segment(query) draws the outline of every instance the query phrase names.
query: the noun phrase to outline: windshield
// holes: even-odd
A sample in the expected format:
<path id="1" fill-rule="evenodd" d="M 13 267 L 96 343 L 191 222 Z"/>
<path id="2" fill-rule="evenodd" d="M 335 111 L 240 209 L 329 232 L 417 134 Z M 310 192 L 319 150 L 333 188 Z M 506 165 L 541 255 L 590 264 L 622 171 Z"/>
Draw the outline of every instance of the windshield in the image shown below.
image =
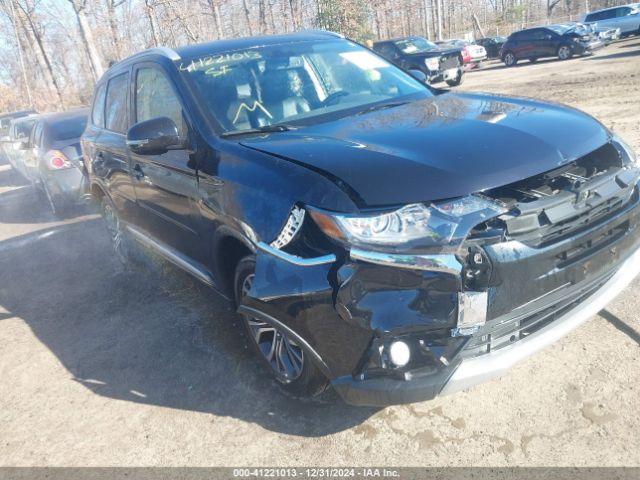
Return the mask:
<path id="1" fill-rule="evenodd" d="M 282 123 L 318 121 L 320 116 L 363 107 L 374 103 L 400 99 L 412 95 L 431 96 L 430 91 L 422 84 L 370 51 L 348 41 L 304 42 L 266 46 L 194 58 L 177 62 L 178 69 L 195 88 L 201 102 L 227 133 L 248 130 Z"/>
<path id="2" fill-rule="evenodd" d="M 405 54 L 420 53 L 430 51 L 439 47 L 435 44 L 421 37 L 411 37 L 404 39 L 398 40 L 394 42 L 397 47 Z"/>

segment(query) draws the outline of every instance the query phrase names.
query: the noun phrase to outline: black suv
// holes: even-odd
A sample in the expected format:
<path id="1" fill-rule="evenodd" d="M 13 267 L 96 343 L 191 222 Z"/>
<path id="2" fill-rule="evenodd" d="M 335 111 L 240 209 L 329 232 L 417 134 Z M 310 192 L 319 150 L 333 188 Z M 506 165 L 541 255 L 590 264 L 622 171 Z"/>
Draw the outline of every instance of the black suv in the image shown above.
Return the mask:
<path id="1" fill-rule="evenodd" d="M 235 302 L 256 355 L 278 382 L 297 394 L 315 394 L 331 384 L 347 402 L 360 405 L 382 405 L 420 400 L 455 391 L 499 375 L 516 362 L 548 345 L 602 309 L 640 271 L 640 208 L 638 163 L 631 149 L 593 118 L 576 110 L 532 100 L 471 93 L 454 94 L 435 91 L 362 46 L 327 32 L 309 32 L 280 36 L 227 40 L 181 48 L 147 50 L 111 67 L 97 85 L 91 119 L 81 141 L 94 197 L 99 201 L 118 256 L 128 263 L 138 243 L 149 247 Z"/>
<path id="2" fill-rule="evenodd" d="M 557 57 L 561 60 L 566 60 L 575 55 L 582 55 L 589 54 L 605 45 L 594 36 L 578 32 L 576 25 L 552 25 L 550 26 L 527 29 L 512 33 L 502 47 L 500 55 L 506 66 L 515 66 L 519 60 L 524 59 L 534 62 L 540 58 Z"/>
<path id="3" fill-rule="evenodd" d="M 428 83 L 446 82 L 450 86 L 459 86 L 462 82 L 464 73 L 462 52 L 461 48 L 449 48 L 439 46 L 421 37 L 413 36 L 375 42 L 372 49 L 399 67 L 407 71 L 416 70 L 421 71 L 427 78 Z"/>

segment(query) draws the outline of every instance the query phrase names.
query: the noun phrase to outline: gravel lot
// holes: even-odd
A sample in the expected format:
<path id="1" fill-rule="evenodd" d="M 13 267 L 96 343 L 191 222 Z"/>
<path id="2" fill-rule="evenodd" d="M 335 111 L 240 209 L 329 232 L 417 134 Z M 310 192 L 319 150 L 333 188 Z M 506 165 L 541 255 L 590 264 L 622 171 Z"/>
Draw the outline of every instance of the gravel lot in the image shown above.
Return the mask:
<path id="1" fill-rule="evenodd" d="M 637 281 L 597 317 L 539 355 L 517 366 L 505 377 L 457 395 L 417 404 L 376 410 L 351 408 L 329 393 L 317 401 L 300 402 L 283 395 L 271 382 L 264 380 L 239 334 L 235 313 L 213 293 L 172 268 L 155 261 L 145 272 L 119 272 L 99 218 L 81 212 L 62 221 L 52 218 L 39 198 L 5 165 L 0 165 L 0 465 L 76 466 L 189 465 L 193 466 L 376 465 L 405 466 L 498 465 L 640 465 L 640 307 Z M 507 69 L 493 63 L 468 75 L 462 88 L 534 96 L 573 105 L 594 115 L 640 149 L 640 37 L 634 37 L 604 49 L 594 56 L 565 62 L 549 61 Z"/>

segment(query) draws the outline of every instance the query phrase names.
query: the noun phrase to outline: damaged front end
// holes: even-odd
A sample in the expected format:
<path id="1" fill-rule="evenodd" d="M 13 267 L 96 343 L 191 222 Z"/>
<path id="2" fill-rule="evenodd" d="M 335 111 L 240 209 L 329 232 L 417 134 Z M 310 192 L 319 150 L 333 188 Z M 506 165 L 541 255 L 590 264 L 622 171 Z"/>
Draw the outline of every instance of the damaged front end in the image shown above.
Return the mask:
<path id="1" fill-rule="evenodd" d="M 335 214 L 307 206 L 295 206 L 280 235 L 270 244 L 258 243 L 255 278 L 251 290 L 239 310 L 283 329 L 301 345 L 348 403 L 359 405 L 385 405 L 418 401 L 453 392 L 500 374 L 518 360 L 541 349 L 602 308 L 640 271 L 640 202 L 638 184 L 640 173 L 631 154 L 614 140 L 590 154 L 551 171 L 477 195 L 441 202 L 411 205 L 390 211 L 352 215 Z"/>

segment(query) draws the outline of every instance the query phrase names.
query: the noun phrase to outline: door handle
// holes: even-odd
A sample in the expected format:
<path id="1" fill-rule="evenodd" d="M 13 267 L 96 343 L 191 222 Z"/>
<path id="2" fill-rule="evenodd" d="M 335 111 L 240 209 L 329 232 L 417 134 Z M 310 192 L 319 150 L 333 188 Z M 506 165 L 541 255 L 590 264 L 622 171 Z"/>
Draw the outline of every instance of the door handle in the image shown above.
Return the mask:
<path id="1" fill-rule="evenodd" d="M 140 164 L 136 163 L 133 169 L 133 174 L 136 179 L 140 181 L 144 179 L 145 175 Z"/>

